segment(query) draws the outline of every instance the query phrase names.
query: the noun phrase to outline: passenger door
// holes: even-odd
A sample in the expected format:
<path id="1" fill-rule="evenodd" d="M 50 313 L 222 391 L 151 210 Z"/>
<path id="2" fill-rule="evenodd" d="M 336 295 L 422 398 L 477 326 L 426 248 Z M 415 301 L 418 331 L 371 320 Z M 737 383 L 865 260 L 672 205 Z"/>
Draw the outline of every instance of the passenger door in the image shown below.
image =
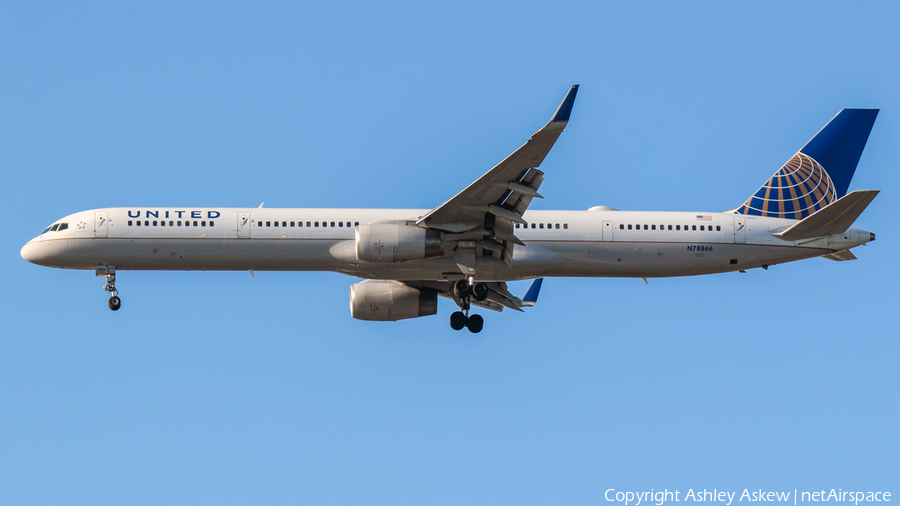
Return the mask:
<path id="1" fill-rule="evenodd" d="M 108 213 L 105 211 L 96 211 L 94 218 L 94 237 L 99 238 L 104 238 L 108 237 Z"/>
<path id="2" fill-rule="evenodd" d="M 237 237 L 240 239 L 249 239 L 251 236 L 251 216 L 250 212 L 239 212 L 237 220 Z"/>
<path id="3" fill-rule="evenodd" d="M 742 215 L 736 215 L 734 218 L 734 243 L 742 244 L 746 243 L 746 217 Z"/>
<path id="4" fill-rule="evenodd" d="M 609 220 L 602 221 L 602 241 L 613 241 L 613 222 Z"/>

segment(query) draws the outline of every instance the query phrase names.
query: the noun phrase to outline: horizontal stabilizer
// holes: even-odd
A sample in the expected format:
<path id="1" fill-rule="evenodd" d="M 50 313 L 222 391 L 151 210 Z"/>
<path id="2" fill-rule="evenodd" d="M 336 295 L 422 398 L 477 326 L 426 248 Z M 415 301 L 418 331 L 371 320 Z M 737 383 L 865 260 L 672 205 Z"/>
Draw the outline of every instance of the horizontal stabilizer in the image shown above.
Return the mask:
<path id="1" fill-rule="evenodd" d="M 846 250 L 822 256 L 824 258 L 835 261 L 842 261 L 855 260 L 858 258 L 849 250 Z"/>
<path id="2" fill-rule="evenodd" d="M 878 194 L 879 190 L 858 190 L 850 193 L 827 206 L 819 210 L 783 231 L 772 235 L 790 241 L 825 236 L 844 232 L 851 227 L 854 222 Z"/>

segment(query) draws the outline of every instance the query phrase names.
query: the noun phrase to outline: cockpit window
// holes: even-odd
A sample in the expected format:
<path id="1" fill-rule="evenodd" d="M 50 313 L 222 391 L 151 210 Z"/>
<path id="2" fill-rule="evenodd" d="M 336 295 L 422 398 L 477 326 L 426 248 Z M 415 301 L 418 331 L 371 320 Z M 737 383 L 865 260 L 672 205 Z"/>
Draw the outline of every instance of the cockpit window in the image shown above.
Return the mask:
<path id="1" fill-rule="evenodd" d="M 68 227 L 68 223 L 57 223 L 47 227 L 47 228 L 42 231 L 40 235 L 45 234 L 49 232 L 53 232 L 67 230 Z"/>

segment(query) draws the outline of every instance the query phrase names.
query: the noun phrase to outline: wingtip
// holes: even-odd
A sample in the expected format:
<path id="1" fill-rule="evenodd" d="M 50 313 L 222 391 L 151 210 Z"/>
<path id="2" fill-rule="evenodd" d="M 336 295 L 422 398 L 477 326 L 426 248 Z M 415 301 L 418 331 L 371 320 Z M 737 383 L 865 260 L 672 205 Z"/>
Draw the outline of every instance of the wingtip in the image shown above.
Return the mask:
<path id="1" fill-rule="evenodd" d="M 535 305 L 539 295 L 543 280 L 543 278 L 535 279 L 523 298 L 523 305 L 527 306 L 531 306 Z"/>
<path id="2" fill-rule="evenodd" d="M 579 84 L 574 84 L 570 89 L 566 96 L 558 108 L 550 122 L 567 122 L 571 114 L 579 86 Z"/>

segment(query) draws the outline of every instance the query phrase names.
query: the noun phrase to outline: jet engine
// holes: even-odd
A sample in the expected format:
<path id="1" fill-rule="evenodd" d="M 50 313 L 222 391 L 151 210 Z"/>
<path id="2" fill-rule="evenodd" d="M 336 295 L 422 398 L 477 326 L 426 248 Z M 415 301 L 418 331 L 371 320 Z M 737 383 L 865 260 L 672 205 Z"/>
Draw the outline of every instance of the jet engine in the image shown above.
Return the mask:
<path id="1" fill-rule="evenodd" d="M 444 255 L 443 235 L 440 231 L 418 227 L 414 225 L 405 223 L 380 223 L 376 222 L 356 227 L 356 253 L 358 261 L 381 263 L 388 263 L 437 257 Z"/>
<path id="2" fill-rule="evenodd" d="M 351 314 L 354 319 L 374 321 L 393 321 L 437 314 L 437 292 L 431 290 L 414 288 L 397 281 L 387 280 L 367 280 L 350 286 L 350 302 Z"/>

